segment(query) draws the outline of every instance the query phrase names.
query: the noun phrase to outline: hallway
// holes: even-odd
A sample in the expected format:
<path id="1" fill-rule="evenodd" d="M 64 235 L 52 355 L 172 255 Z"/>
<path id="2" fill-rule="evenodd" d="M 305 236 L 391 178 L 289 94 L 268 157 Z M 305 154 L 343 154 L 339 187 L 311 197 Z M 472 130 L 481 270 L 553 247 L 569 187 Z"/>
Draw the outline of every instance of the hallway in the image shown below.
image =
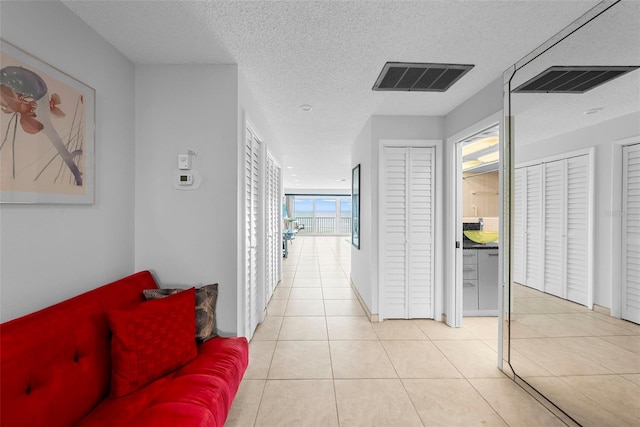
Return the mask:
<path id="1" fill-rule="evenodd" d="M 562 422 L 497 369 L 497 318 L 464 318 L 464 328 L 454 329 L 433 320 L 388 320 L 381 323 L 370 323 L 349 285 L 350 255 L 352 249 L 347 237 L 307 237 L 297 237 L 290 247 L 289 258 L 284 260 L 283 276 L 268 307 L 266 320 L 258 327 L 250 344 L 250 363 L 225 426 L 316 426 L 320 427 L 339 426 L 527 426 L 534 420 L 536 425 L 564 426 Z"/>

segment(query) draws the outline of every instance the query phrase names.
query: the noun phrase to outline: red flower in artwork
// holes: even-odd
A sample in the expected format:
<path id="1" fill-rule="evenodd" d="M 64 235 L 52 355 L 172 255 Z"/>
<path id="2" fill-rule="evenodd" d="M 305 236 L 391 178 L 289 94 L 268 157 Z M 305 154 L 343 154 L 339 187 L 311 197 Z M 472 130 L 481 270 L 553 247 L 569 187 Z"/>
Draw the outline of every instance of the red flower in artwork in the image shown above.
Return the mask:
<path id="1" fill-rule="evenodd" d="M 56 93 L 55 93 L 51 95 L 51 96 L 49 104 L 50 104 L 50 110 L 53 115 L 57 117 L 65 117 L 65 113 L 56 106 L 60 104 L 61 104 L 61 100 L 60 96 Z"/>
<path id="2" fill-rule="evenodd" d="M 35 101 L 20 94 L 17 94 L 10 88 L 1 84 L 0 89 L 0 106 L 3 112 L 8 114 L 15 113 L 20 115 L 20 124 L 24 131 L 30 134 L 35 134 L 41 131 L 44 127 L 42 123 L 35 119 L 36 116 L 35 111 L 37 105 Z"/>

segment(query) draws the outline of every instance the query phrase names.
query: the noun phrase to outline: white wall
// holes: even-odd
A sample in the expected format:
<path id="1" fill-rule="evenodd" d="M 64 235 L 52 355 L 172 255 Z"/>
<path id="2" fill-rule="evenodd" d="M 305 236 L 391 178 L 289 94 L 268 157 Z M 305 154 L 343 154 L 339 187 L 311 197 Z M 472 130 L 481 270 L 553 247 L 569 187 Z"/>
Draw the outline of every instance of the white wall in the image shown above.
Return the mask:
<path id="1" fill-rule="evenodd" d="M 261 140 L 268 146 L 268 150 L 282 167 L 286 166 L 281 163 L 284 152 L 284 148 L 281 142 L 275 138 L 269 123 L 262 108 L 251 90 L 241 69 L 238 69 L 238 133 L 241 138 L 244 131 L 244 127 L 247 119 L 251 123 Z M 238 142 L 244 142 L 243 138 Z"/>
<path id="2" fill-rule="evenodd" d="M 374 295 L 371 276 L 373 267 L 372 230 L 371 232 L 372 222 L 371 218 L 374 208 L 372 204 L 372 189 L 371 184 L 373 180 L 372 175 L 372 127 L 373 117 L 370 117 L 351 147 L 351 166 L 361 165 L 360 172 L 360 249 L 351 246 L 351 280 L 371 313 L 377 314 L 377 294 Z"/>
<path id="3" fill-rule="evenodd" d="M 238 186 L 238 74 L 236 65 L 137 65 L 136 70 L 136 231 L 135 270 L 154 269 L 163 286 L 219 283 L 219 297 L 217 307 L 217 324 L 222 335 L 236 335 L 237 307 L 238 222 L 241 218 L 237 204 Z M 177 171 L 177 155 L 189 149 L 196 151 L 198 155 L 192 158 L 192 171 L 200 173 L 202 179 L 200 188 L 193 191 L 179 191 L 172 186 L 172 179 Z"/>
<path id="4" fill-rule="evenodd" d="M 615 141 L 640 135 L 640 113 L 634 113 L 608 121 L 545 140 L 522 146 L 517 146 L 515 152 L 515 165 L 585 148 L 595 147 L 595 195 L 594 199 L 595 212 L 594 225 L 595 229 L 594 238 L 594 303 L 604 307 L 611 308 L 611 283 L 612 269 L 619 269 L 620 265 L 616 261 L 611 259 L 613 245 L 622 244 L 613 241 L 611 229 L 614 218 L 610 213 L 616 209 L 612 206 L 612 154 Z"/>
<path id="5" fill-rule="evenodd" d="M 275 139 L 263 113 L 236 65 L 137 65 L 136 70 L 136 235 L 135 269 L 153 269 L 164 287 L 219 283 L 219 294 L 217 308 L 217 326 L 221 335 L 242 334 L 242 314 L 237 309 L 243 297 L 244 269 L 243 170 L 240 166 L 244 151 L 245 123 L 248 119 L 275 159 L 279 161 L 282 150 Z M 192 191 L 175 190 L 171 182 L 177 172 L 177 155 L 189 149 L 198 153 L 192 160 L 192 173 L 201 177 L 201 187 Z"/>
<path id="6" fill-rule="evenodd" d="M 378 213 L 379 193 L 379 154 L 380 140 L 391 139 L 412 140 L 440 140 L 444 139 L 444 117 L 410 116 L 372 116 L 367 122 L 360 134 L 352 146 L 352 167 L 361 164 L 361 202 L 360 251 L 352 247 L 351 266 L 351 278 L 358 291 L 372 314 L 379 314 L 378 287 L 378 225 L 379 217 Z M 442 214 L 442 206 L 437 210 Z"/>
<path id="7" fill-rule="evenodd" d="M 134 233 L 134 65 L 60 2 L 17 2 L 1 1 L 0 6 L 0 33 L 1 37 L 94 88 L 96 92 L 96 203 L 90 206 L 38 205 L 0 205 L 0 254 L 1 322 L 21 316 L 133 273 Z"/>
<path id="8" fill-rule="evenodd" d="M 503 109 L 503 77 L 501 76 L 479 91 L 463 103 L 458 106 L 446 115 L 445 126 L 445 131 L 447 138 L 464 130 Z"/>

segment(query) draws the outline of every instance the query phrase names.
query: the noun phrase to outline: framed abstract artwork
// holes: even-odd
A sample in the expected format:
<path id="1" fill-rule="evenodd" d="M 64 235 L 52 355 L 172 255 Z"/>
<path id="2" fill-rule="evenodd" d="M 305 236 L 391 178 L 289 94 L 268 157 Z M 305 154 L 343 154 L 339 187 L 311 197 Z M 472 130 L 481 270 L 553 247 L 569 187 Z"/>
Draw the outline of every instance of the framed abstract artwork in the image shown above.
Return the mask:
<path id="1" fill-rule="evenodd" d="M 352 244 L 356 249 L 360 249 L 360 164 L 352 169 Z"/>
<path id="2" fill-rule="evenodd" d="M 95 199 L 95 90 L 60 70 L 44 62 L 0 38 L 0 137 L 0 203 L 94 204 Z"/>

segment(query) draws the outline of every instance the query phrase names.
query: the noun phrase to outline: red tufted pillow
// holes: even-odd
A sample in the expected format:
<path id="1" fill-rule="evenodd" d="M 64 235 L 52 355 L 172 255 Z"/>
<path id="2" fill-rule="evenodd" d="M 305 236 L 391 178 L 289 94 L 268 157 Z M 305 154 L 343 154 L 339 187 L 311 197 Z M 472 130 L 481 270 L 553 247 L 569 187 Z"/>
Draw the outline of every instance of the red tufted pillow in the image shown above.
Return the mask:
<path id="1" fill-rule="evenodd" d="M 112 333 L 112 361 L 111 396 L 116 397 L 125 395 L 185 365 L 197 356 L 197 348 L 195 338 L 195 316 L 194 312 L 195 290 L 192 288 L 163 299 L 141 303 L 129 308 L 109 311 L 107 317 Z"/>

